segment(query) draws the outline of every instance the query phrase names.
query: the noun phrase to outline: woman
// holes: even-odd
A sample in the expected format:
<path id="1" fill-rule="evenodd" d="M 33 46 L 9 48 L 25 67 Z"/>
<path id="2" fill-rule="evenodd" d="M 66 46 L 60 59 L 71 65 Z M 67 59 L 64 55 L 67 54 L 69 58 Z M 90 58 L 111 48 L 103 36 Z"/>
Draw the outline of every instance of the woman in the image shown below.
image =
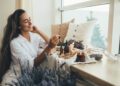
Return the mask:
<path id="1" fill-rule="evenodd" d="M 51 50 L 56 46 L 59 41 L 59 37 L 58 35 L 54 36 L 49 40 L 49 38 L 40 30 L 37 27 L 33 26 L 31 20 L 29 16 L 24 10 L 20 9 L 18 9 L 12 14 L 8 17 L 7 26 L 6 24 L 5 31 L 2 43 L 0 63 L 0 80 L 2 80 L 2 86 L 5 86 L 11 84 L 13 81 L 16 82 L 16 77 L 14 73 L 14 71 L 15 70 L 18 73 L 16 74 L 19 78 L 20 74 L 20 65 L 18 64 L 21 64 L 23 68 L 29 67 L 28 66 L 32 68 L 33 66 L 37 67 L 40 63 L 44 61 L 45 56 L 46 52 L 47 54 L 51 53 Z M 41 39 L 42 38 L 46 43 L 45 47 L 44 45 L 43 47 L 44 43 Z M 44 47 L 44 50 L 43 50 L 39 48 Z M 28 63 L 29 61 L 29 65 Z M 14 70 L 12 69 L 14 68 Z M 41 35 L 41 38 L 40 37 Z"/>

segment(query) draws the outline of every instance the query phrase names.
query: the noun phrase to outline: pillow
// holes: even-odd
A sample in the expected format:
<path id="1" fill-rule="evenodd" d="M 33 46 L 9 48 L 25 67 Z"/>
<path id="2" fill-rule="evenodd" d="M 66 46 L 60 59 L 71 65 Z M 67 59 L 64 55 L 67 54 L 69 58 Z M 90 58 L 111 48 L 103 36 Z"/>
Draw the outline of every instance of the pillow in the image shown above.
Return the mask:
<path id="1" fill-rule="evenodd" d="M 89 22 L 78 24 L 70 23 L 69 26 L 68 33 L 67 31 L 67 36 L 65 37 L 65 41 L 73 39 L 73 40 L 80 41 L 82 40 L 85 44 L 90 44 L 92 34 L 95 23 L 95 21 L 87 21 Z"/>
<path id="2" fill-rule="evenodd" d="M 74 19 L 73 19 L 69 22 L 68 22 L 60 24 L 53 24 L 51 28 L 51 31 L 52 35 L 51 33 L 52 36 L 55 35 L 59 34 L 61 38 L 62 43 L 63 42 L 65 37 L 66 37 L 67 32 L 68 30 L 69 24 L 70 22 L 74 22 Z"/>

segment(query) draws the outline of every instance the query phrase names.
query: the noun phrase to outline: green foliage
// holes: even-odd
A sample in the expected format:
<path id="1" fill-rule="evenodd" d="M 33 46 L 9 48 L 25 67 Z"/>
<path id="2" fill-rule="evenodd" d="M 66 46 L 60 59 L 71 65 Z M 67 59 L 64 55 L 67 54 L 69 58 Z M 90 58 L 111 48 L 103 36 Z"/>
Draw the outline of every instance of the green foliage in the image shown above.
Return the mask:
<path id="1" fill-rule="evenodd" d="M 96 25 L 93 31 L 93 34 L 91 40 L 91 44 L 95 46 L 96 47 L 100 48 L 105 49 L 106 47 L 104 36 L 101 35 L 100 30 L 100 26 L 98 25 Z"/>
<path id="2" fill-rule="evenodd" d="M 107 47 L 106 42 L 106 41 L 104 37 L 104 36 L 101 35 L 100 26 L 99 24 L 96 24 L 93 30 L 92 36 L 91 39 L 91 44 L 95 47 L 99 48 L 106 49 L 106 45 Z M 90 13 L 88 17 L 87 16 L 87 21 L 89 21 L 98 20 L 93 16 L 93 12 L 91 10 Z"/>

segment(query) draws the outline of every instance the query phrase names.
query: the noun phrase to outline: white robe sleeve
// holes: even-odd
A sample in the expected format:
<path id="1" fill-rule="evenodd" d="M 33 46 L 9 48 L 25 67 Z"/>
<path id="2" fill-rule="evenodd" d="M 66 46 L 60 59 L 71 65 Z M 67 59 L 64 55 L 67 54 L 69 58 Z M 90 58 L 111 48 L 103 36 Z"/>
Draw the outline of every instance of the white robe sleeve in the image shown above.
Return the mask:
<path id="1" fill-rule="evenodd" d="M 37 33 L 36 36 L 36 42 L 38 42 L 38 49 L 37 54 L 39 55 L 45 48 L 47 44 Z"/>
<path id="2" fill-rule="evenodd" d="M 20 63 L 23 68 L 25 68 L 29 66 L 31 69 L 33 67 L 34 61 L 34 57 L 30 56 L 28 52 L 24 50 L 24 46 L 23 48 L 19 43 L 20 42 L 12 41 L 10 44 L 10 45 L 12 56 L 13 63 L 17 65 L 18 64 Z M 29 64 L 29 65 L 28 66 L 28 64 Z"/>

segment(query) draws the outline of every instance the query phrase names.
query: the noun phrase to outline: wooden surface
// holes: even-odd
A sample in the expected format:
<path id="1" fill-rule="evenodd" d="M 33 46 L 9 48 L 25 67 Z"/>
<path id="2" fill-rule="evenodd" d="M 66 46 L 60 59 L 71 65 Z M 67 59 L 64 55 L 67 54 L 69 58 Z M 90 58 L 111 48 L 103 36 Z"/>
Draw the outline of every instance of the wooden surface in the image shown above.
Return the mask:
<path id="1" fill-rule="evenodd" d="M 115 61 L 111 60 L 104 56 L 104 58 L 100 61 L 95 63 L 87 64 L 79 64 L 73 65 L 71 66 L 71 70 L 84 78 L 89 80 L 99 85 L 100 86 L 120 86 L 120 59 L 119 61 Z"/>

